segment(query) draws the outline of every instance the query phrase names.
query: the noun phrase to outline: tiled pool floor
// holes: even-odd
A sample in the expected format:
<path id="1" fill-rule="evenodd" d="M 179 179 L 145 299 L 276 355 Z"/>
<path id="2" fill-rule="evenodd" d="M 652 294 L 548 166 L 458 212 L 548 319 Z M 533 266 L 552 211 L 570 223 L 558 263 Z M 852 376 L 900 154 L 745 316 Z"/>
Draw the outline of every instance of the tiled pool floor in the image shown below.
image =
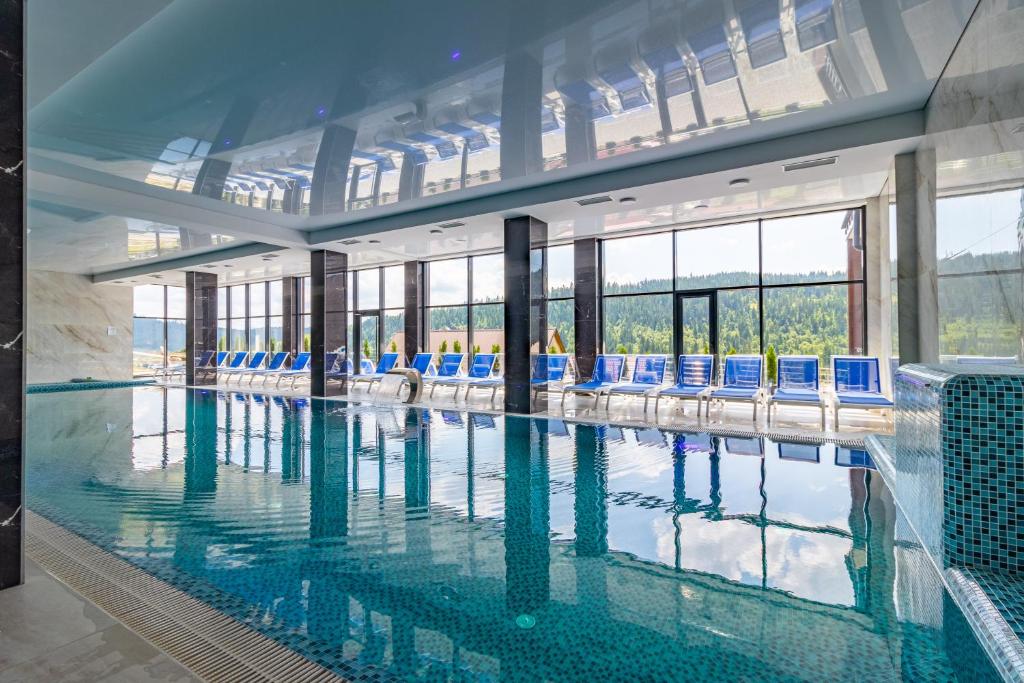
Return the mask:
<path id="1" fill-rule="evenodd" d="M 89 402 L 56 393 L 29 397 L 28 490 L 31 509 L 335 672 L 404 679 L 495 680 L 499 678 L 676 680 L 684 670 L 695 678 L 730 680 L 985 680 L 992 676 L 962 620 L 940 587 L 900 549 L 893 498 L 856 449 L 746 437 L 505 417 L 488 414 L 261 397 L 255 395 L 150 388 L 91 393 Z"/>

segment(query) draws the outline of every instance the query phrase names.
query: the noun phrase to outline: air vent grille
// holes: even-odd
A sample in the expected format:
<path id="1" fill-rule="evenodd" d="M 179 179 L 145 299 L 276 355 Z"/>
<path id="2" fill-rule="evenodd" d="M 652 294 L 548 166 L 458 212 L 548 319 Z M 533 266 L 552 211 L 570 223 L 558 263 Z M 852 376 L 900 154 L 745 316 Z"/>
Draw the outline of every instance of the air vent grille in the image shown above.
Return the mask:
<path id="1" fill-rule="evenodd" d="M 356 239 L 347 239 L 340 242 L 342 245 L 346 245 L 348 246 L 358 244 L 360 243 L 360 240 Z"/>
<path id="2" fill-rule="evenodd" d="M 597 197 L 593 197 L 577 200 L 577 204 L 581 206 L 586 206 L 610 202 L 613 200 L 610 196 L 599 196 Z"/>
<path id="3" fill-rule="evenodd" d="M 465 223 L 460 221 L 454 221 L 450 222 L 438 224 L 438 227 L 445 229 L 449 229 L 454 228 L 461 227 L 465 226 Z"/>
<path id="4" fill-rule="evenodd" d="M 783 165 L 784 171 L 788 172 L 830 165 L 834 165 L 837 161 L 837 157 L 831 156 L 832 157 L 827 157 L 792 163 Z"/>

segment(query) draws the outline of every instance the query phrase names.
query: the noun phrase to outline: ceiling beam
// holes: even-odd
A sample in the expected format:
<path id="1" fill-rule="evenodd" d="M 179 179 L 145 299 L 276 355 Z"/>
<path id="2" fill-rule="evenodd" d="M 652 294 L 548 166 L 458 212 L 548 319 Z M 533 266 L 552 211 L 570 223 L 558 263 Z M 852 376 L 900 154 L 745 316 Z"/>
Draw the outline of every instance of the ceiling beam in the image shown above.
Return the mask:
<path id="1" fill-rule="evenodd" d="M 29 197 L 80 209 L 160 223 L 205 233 L 233 236 L 237 239 L 287 247 L 307 248 L 307 233 L 269 220 L 262 220 L 259 212 L 247 207 L 239 207 L 213 199 L 153 186 L 60 161 L 36 155 L 29 159 Z M 273 221 L 295 222 L 296 218 L 273 214 Z"/>
<path id="2" fill-rule="evenodd" d="M 488 213 L 513 212 L 522 207 L 602 194 L 664 182 L 741 169 L 762 164 L 782 162 L 808 156 L 826 155 L 858 147 L 902 140 L 909 149 L 914 149 L 924 132 L 924 112 L 919 110 L 732 146 L 685 156 L 655 160 L 649 163 L 613 169 L 585 176 L 555 180 L 558 171 L 542 174 L 537 180 L 552 179 L 547 183 L 381 216 L 371 217 L 311 231 L 307 240 L 311 246 L 400 229 L 460 219 Z"/>
<path id="3" fill-rule="evenodd" d="M 110 270 L 93 274 L 91 278 L 94 283 L 108 282 L 163 272 L 191 268 L 205 264 L 274 252 L 281 251 L 281 247 L 275 245 L 257 244 L 242 245 L 211 251 L 206 251 L 196 254 L 191 254 L 169 259 Z"/>

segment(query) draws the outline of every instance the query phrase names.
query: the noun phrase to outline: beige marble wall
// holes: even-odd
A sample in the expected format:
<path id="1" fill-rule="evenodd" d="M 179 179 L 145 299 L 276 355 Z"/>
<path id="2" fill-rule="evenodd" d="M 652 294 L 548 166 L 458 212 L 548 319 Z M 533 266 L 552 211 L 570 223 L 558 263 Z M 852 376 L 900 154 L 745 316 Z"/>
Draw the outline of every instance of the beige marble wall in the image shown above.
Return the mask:
<path id="1" fill-rule="evenodd" d="M 28 301 L 26 338 L 27 383 L 66 381 L 74 377 L 91 377 L 116 380 L 132 379 L 132 323 L 133 297 L 131 288 L 109 285 L 95 285 L 87 277 L 51 271 L 29 270 L 27 287 Z M 116 334 L 108 334 L 111 327 Z"/>

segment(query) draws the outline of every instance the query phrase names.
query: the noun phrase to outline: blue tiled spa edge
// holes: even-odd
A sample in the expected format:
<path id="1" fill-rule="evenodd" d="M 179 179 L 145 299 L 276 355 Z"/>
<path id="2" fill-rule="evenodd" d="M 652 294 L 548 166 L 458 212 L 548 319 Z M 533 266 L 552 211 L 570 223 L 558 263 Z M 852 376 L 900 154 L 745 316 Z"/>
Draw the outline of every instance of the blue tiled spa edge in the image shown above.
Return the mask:
<path id="1" fill-rule="evenodd" d="M 154 384 L 156 380 L 150 379 L 137 379 L 139 380 L 105 381 L 63 382 L 54 383 L 28 384 L 25 392 L 31 394 L 70 391 L 76 391 L 117 388 Z"/>
<path id="2" fill-rule="evenodd" d="M 893 437 L 870 436 L 865 444 L 900 507 L 981 642 L 1005 680 L 1024 681 L 1024 580 L 1020 572 L 1024 565 L 1024 489 L 1024 369 L 978 366 L 967 372 L 943 366 L 909 365 L 896 374 L 896 429 Z"/>

